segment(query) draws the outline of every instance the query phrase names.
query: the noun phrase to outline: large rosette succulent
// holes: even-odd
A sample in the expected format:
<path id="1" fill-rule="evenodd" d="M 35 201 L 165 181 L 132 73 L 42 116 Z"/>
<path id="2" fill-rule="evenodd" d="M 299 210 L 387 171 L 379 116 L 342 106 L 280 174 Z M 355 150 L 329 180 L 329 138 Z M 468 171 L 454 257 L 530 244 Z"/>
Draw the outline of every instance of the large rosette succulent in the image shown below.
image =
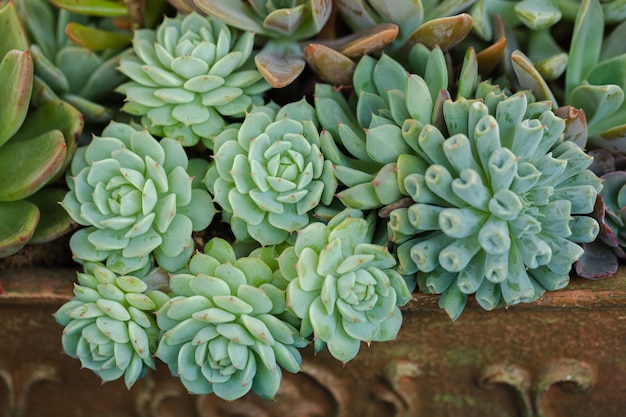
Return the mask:
<path id="1" fill-rule="evenodd" d="M 307 337 L 312 335 L 316 352 L 327 346 L 332 355 L 345 363 L 354 358 L 359 351 L 361 342 L 386 341 L 395 339 L 402 323 L 402 316 L 398 307 L 409 301 L 411 294 L 406 281 L 395 269 L 396 260 L 386 247 L 372 243 L 374 230 L 372 218 L 365 219 L 359 210 L 345 209 L 332 218 L 327 225 L 320 222 L 312 223 L 299 232 L 294 246 L 287 248 L 279 257 L 280 271 L 289 282 L 287 289 L 287 300 L 289 308 L 302 319 L 301 334 Z"/>
<path id="2" fill-rule="evenodd" d="M 454 320 L 463 310 L 468 294 L 476 293 L 476 299 L 483 308 L 491 309 L 501 304 L 513 304 L 535 300 L 546 290 L 555 290 L 567 285 L 572 264 L 582 255 L 583 250 L 577 243 L 594 241 L 599 229 L 597 222 L 590 216 L 601 185 L 599 180 L 588 168 L 593 159 L 573 142 L 563 140 L 565 121 L 548 109 L 538 112 L 541 106 L 531 106 L 526 92 L 519 92 L 511 96 L 490 92 L 483 101 L 462 99 L 444 102 L 443 113 L 447 134 L 430 124 L 404 129 L 403 134 L 416 152 L 400 156 L 397 163 L 398 179 L 408 197 L 390 210 L 389 232 L 392 240 L 399 244 L 397 252 L 404 273 L 418 272 L 418 279 L 431 293 L 441 293 L 440 304 Z"/>
<path id="3" fill-rule="evenodd" d="M 74 297 L 56 311 L 55 320 L 64 327 L 62 342 L 65 353 L 81 361 L 82 366 L 93 371 L 104 381 L 111 381 L 123 377 L 125 384 L 129 389 L 148 368 L 154 368 L 154 359 L 159 333 L 153 314 L 169 297 L 158 290 L 148 290 L 148 286 L 140 279 L 133 276 L 120 276 L 109 270 L 100 264 L 85 263 L 85 273 L 78 273 L 78 283 L 74 288 Z"/>
<path id="4" fill-rule="evenodd" d="M 86 261 L 104 261 L 109 269 L 121 274 L 135 273 L 144 275 L 151 266 L 152 253 L 161 267 L 169 271 L 175 271 L 185 266 L 193 251 L 192 231 L 204 230 L 210 223 L 215 212 L 211 197 L 199 181 L 193 182 L 193 176 L 200 178 L 204 175 L 207 163 L 199 160 L 189 160 L 180 142 L 170 138 L 164 138 L 159 142 L 145 130 L 137 130 L 131 125 L 113 122 L 104 129 L 100 137 L 94 137 L 89 145 L 79 148 L 72 162 L 68 182 L 70 189 L 63 200 L 62 205 L 76 222 L 87 227 L 79 230 L 72 235 L 70 246 L 74 257 Z"/>
<path id="5" fill-rule="evenodd" d="M 123 110 L 133 115 L 142 116 L 142 122 L 154 135 L 172 137 L 182 141 L 184 146 L 192 146 L 202 139 L 206 146 L 212 147 L 211 138 L 221 132 L 226 124 L 224 117 L 243 117 L 246 110 L 253 104 L 263 104 L 262 93 L 271 88 L 256 69 L 251 59 L 254 37 L 252 32 L 237 33 L 218 19 L 201 16 L 195 12 L 187 15 L 179 14 L 175 18 L 166 17 L 156 30 L 144 29 L 134 31 L 133 48 L 136 55 L 122 59 L 119 69 L 132 80 L 116 89 L 127 96 Z"/>
<path id="6" fill-rule="evenodd" d="M 284 290 L 274 285 L 273 270 L 258 256 L 236 258 L 233 248 L 224 239 L 214 238 L 207 245 L 204 253 L 198 253 L 190 261 L 188 273 L 172 275 L 170 279 L 171 299 L 157 313 L 157 322 L 163 333 L 156 355 L 168 365 L 173 374 L 180 377 L 184 385 L 191 393 L 200 394 L 214 393 L 225 400 L 233 400 L 241 397 L 251 390 L 263 398 L 274 398 L 282 377 L 281 367 L 291 372 L 300 371 L 301 357 L 297 348 L 304 347 L 308 342 L 299 335 L 297 329 L 279 317 L 286 309 Z"/>
<path id="7" fill-rule="evenodd" d="M 331 162 L 325 159 L 320 150 L 320 138 L 331 134 L 326 131 L 319 132 L 314 108 L 303 100 L 288 104 L 277 110 L 272 106 L 257 107 L 248 114 L 242 124 L 225 130 L 216 138 L 214 148 L 214 164 L 210 167 L 204 182 L 215 197 L 215 201 L 221 206 L 223 219 L 229 222 L 236 237 L 242 241 L 256 240 L 264 245 L 278 244 L 287 240 L 291 233 L 306 226 L 311 220 L 312 214 L 320 204 L 329 205 L 332 201 L 336 187 L 336 183 Z"/>

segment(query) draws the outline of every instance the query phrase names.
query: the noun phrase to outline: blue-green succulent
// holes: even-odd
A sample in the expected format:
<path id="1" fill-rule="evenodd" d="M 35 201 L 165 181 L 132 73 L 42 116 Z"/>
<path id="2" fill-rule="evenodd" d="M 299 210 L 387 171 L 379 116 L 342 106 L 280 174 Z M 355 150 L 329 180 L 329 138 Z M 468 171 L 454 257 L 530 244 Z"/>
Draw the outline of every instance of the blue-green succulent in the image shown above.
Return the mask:
<path id="1" fill-rule="evenodd" d="M 280 272 L 289 282 L 287 289 L 287 300 L 289 308 L 302 320 L 300 331 L 303 336 L 312 337 L 317 352 L 327 346 L 333 356 L 345 363 L 353 359 L 359 351 L 362 342 L 395 340 L 402 323 L 402 315 L 399 307 L 409 301 L 411 294 L 406 281 L 396 270 L 396 260 L 386 247 L 372 243 L 375 228 L 371 216 L 365 219 L 359 210 L 345 209 L 332 218 L 327 224 L 319 222 L 312 223 L 299 231 L 295 244 L 282 252 L 279 258 Z"/>
<path id="2" fill-rule="evenodd" d="M 144 29 L 135 31 L 133 41 L 134 55 L 125 57 L 121 60 L 119 69 L 131 79 L 116 90 L 126 95 L 126 103 L 122 109 L 132 115 L 141 116 L 143 125 L 154 135 L 171 137 L 180 140 L 184 146 L 193 146 L 201 140 L 206 146 L 211 147 L 213 137 L 222 131 L 227 123 L 225 118 L 242 118 L 252 104 L 264 104 L 262 93 L 271 88 L 255 67 L 252 58 L 254 36 L 252 32 L 238 33 L 218 19 L 202 16 L 195 12 L 188 14 L 179 14 L 175 17 L 166 17 L 156 30 Z"/>
<path id="3" fill-rule="evenodd" d="M 58 309 L 54 316 L 57 322 L 64 326 L 62 342 L 65 353 L 80 360 L 83 367 L 92 370 L 104 381 L 112 381 L 123 377 L 126 386 L 130 388 L 147 369 L 155 367 L 154 356 L 158 342 L 159 332 L 153 313 L 165 303 L 168 297 L 165 293 L 155 290 L 149 290 L 147 284 L 140 279 L 133 276 L 120 276 L 98 263 L 86 263 L 84 272 L 77 275 L 78 284 L 74 288 L 74 297 Z"/>
<path id="4" fill-rule="evenodd" d="M 295 237 L 294 232 L 308 225 L 319 205 L 328 205 L 332 202 L 336 187 L 333 167 L 330 161 L 325 159 L 320 149 L 322 138 L 331 134 L 326 131 L 319 132 L 314 108 L 303 99 L 278 109 L 274 106 L 256 107 L 248 114 L 241 125 L 233 125 L 217 136 L 214 146 L 214 162 L 208 171 L 204 181 L 222 210 L 222 218 L 229 223 L 237 239 L 243 241 L 255 240 L 264 245 L 275 245 Z"/>
<path id="5" fill-rule="evenodd" d="M 251 390 L 261 397 L 273 399 L 282 379 L 281 367 L 290 372 L 299 372 L 301 363 L 301 356 L 298 349 L 308 344 L 295 327 L 279 317 L 286 309 L 284 290 L 274 284 L 274 272 L 261 256 L 246 256 L 237 258 L 231 245 L 221 238 L 214 238 L 207 244 L 204 253 L 198 253 L 190 260 L 188 272 L 172 275 L 170 279 L 171 298 L 157 313 L 157 324 L 163 332 L 156 354 L 158 358 L 167 363 L 172 373 L 180 378 L 185 387 L 192 393 L 203 394 L 215 393 L 218 397 L 229 400 L 240 398 Z"/>
<path id="6" fill-rule="evenodd" d="M 523 91 L 510 96 L 491 92 L 482 100 L 449 100 L 443 104 L 447 134 L 428 124 L 408 134 L 416 154 L 401 156 L 398 161 L 398 179 L 410 199 L 404 201 L 405 206 L 390 210 L 389 232 L 391 239 L 398 244 L 398 256 L 404 273 L 418 272 L 418 278 L 429 292 L 442 294 L 440 304 L 454 320 L 463 310 L 468 294 L 476 293 L 476 299 L 483 308 L 491 309 L 501 304 L 513 304 L 535 300 L 546 290 L 556 290 L 567 285 L 572 264 L 582 255 L 583 250 L 577 243 L 593 241 L 600 228 L 591 215 L 601 182 L 588 168 L 593 159 L 573 142 L 563 140 L 565 122 L 548 109 L 538 113 Z"/>
<path id="7" fill-rule="evenodd" d="M 69 190 L 61 204 L 77 223 L 86 227 L 75 232 L 70 239 L 70 247 L 75 258 L 86 261 L 105 262 L 108 268 L 120 274 L 136 273 L 145 275 L 151 267 L 153 256 L 161 267 L 170 271 L 175 271 L 184 267 L 193 253 L 194 247 L 192 232 L 203 230 L 212 222 L 215 211 L 211 196 L 198 180 L 204 175 L 208 162 L 201 160 L 189 159 L 180 142 L 170 138 L 164 138 L 159 142 L 146 131 L 127 124 L 112 122 L 86 146 L 79 148 L 72 161 L 68 179 Z"/>

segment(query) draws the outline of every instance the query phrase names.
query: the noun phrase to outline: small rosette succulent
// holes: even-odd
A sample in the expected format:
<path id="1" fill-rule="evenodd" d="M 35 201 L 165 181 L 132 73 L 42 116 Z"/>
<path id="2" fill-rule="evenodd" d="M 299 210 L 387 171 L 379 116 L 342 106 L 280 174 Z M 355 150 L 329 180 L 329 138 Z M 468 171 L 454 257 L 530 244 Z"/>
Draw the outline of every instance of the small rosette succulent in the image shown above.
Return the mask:
<path id="1" fill-rule="evenodd" d="M 396 270 L 396 260 L 386 247 L 372 243 L 373 232 L 372 219 L 363 218 L 362 212 L 352 209 L 345 209 L 332 218 L 327 225 L 317 221 L 299 231 L 295 244 L 282 252 L 279 258 L 280 271 L 289 282 L 287 289 L 287 302 L 289 307 L 302 321 L 300 329 L 302 335 L 306 337 L 312 336 L 316 352 L 327 346 L 333 356 L 345 363 L 357 356 L 361 342 L 386 341 L 395 339 L 402 323 L 402 315 L 398 307 L 408 302 L 411 294 L 406 281 Z"/>
<path id="2" fill-rule="evenodd" d="M 463 310 L 468 294 L 476 294 L 477 301 L 484 309 L 492 309 L 499 305 L 533 301 L 547 290 L 556 290 L 568 284 L 571 266 L 583 253 L 580 243 L 594 241 L 599 229 L 598 223 L 590 215 L 601 187 L 600 180 L 588 168 L 593 159 L 573 142 L 562 140 L 566 122 L 550 111 L 550 103 L 532 102 L 532 96 L 522 91 L 510 96 L 492 91 L 480 100 L 447 100 L 442 108 L 447 133 L 427 123 L 402 132 L 416 153 L 400 156 L 397 163 L 398 179 L 408 197 L 391 210 L 388 226 L 390 238 L 399 245 L 397 251 L 403 273 L 418 273 L 418 281 L 431 293 L 442 294 L 439 304 L 455 320 Z"/>
<path id="3" fill-rule="evenodd" d="M 210 224 L 215 212 L 211 197 L 199 181 L 194 182 L 191 173 L 199 178 L 203 177 L 207 162 L 189 159 L 179 141 L 166 137 L 159 142 L 145 130 L 138 130 L 130 125 L 112 122 L 88 145 L 78 149 L 72 162 L 68 179 L 69 190 L 61 204 L 76 222 L 86 227 L 75 232 L 70 241 L 70 247 L 75 258 L 87 261 L 106 262 L 107 268 L 121 274 L 145 274 L 151 267 L 151 254 L 161 267 L 169 271 L 175 271 L 185 266 L 193 252 L 192 232 L 203 230 Z"/>
<path id="4" fill-rule="evenodd" d="M 264 245 L 275 245 L 286 241 L 293 232 L 306 226 L 318 206 L 331 204 L 336 188 L 336 183 L 331 162 L 325 159 L 320 149 L 321 138 L 331 134 L 326 131 L 319 132 L 314 108 L 303 100 L 288 104 L 277 110 L 272 106 L 257 107 L 248 114 L 242 124 L 225 130 L 216 138 L 214 148 L 214 162 L 208 171 L 204 181 L 222 209 L 223 219 L 229 223 L 237 239 L 243 241 L 255 240 Z"/>
<path id="5" fill-rule="evenodd" d="M 120 276 L 109 270 L 100 264 L 85 264 L 85 273 L 78 273 L 78 283 L 74 288 L 74 297 L 57 310 L 54 316 L 57 322 L 64 326 L 62 343 L 65 353 L 80 360 L 83 367 L 92 370 L 104 381 L 112 381 L 123 377 L 126 386 L 130 388 L 147 369 L 155 366 L 153 356 L 157 346 L 159 333 L 153 314 L 169 297 L 158 290 L 148 290 L 148 286 L 140 279 L 133 276 Z"/>
<path id="6" fill-rule="evenodd" d="M 233 249 L 224 239 L 214 238 L 207 245 L 204 253 L 198 253 L 190 260 L 188 273 L 175 274 L 170 277 L 171 298 L 157 313 L 157 323 L 163 332 L 155 355 L 169 365 L 172 374 L 179 376 L 186 388 L 193 394 L 206 394 L 213 393 L 226 400 L 234 400 L 243 396 L 251 390 L 261 397 L 272 399 L 278 390 L 282 376 L 281 367 L 290 372 L 300 371 L 301 357 L 298 349 L 309 343 L 299 335 L 297 329 L 278 316 L 286 310 L 284 291 L 272 284 L 274 271 L 259 256 L 241 257 L 237 259 Z"/>
<path id="7" fill-rule="evenodd" d="M 253 64 L 252 57 L 254 35 L 251 31 L 239 34 L 218 19 L 202 16 L 194 12 L 187 15 L 179 14 L 175 18 L 166 17 L 156 30 L 144 29 L 135 31 L 133 42 L 134 55 L 122 58 L 119 69 L 132 80 L 123 84 L 116 90 L 126 95 L 126 103 L 122 109 L 129 114 L 142 117 L 142 123 L 154 135 L 171 137 L 180 140 L 184 146 L 193 146 L 201 140 L 206 146 L 211 147 L 213 137 L 223 130 L 226 124 L 225 117 L 242 118 L 252 104 L 263 104 L 262 93 L 270 88 Z"/>

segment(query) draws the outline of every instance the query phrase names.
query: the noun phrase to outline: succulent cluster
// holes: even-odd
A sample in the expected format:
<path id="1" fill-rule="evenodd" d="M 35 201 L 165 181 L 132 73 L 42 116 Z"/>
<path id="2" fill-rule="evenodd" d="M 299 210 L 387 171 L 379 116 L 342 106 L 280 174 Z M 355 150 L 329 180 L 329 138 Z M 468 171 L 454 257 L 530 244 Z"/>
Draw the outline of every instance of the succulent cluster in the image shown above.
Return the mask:
<path id="1" fill-rule="evenodd" d="M 567 286 L 573 264 L 581 277 L 601 278 L 595 266 L 608 246 L 612 268 L 626 255 L 626 180 L 615 164 L 591 171 L 592 156 L 584 147 L 602 147 L 604 152 L 623 151 L 624 125 L 624 23 L 619 1 L 534 1 L 442 1 L 214 0 L 129 1 L 17 0 L 0 7 L 0 77 L 0 257 L 12 254 L 26 244 L 50 198 L 67 219 L 62 230 L 44 222 L 43 240 L 76 226 L 68 245 L 81 268 L 72 299 L 57 311 L 65 351 L 105 380 L 123 378 L 129 388 L 160 358 L 191 394 L 214 394 L 230 402 L 252 391 L 264 398 L 276 398 L 283 371 L 299 372 L 302 347 L 324 350 L 344 364 L 354 359 L 365 343 L 396 340 L 402 324 L 402 309 L 415 289 L 438 295 L 439 305 L 456 321 L 472 295 L 485 310 L 535 300 L 544 293 Z M 567 24 L 574 29 L 567 51 L 555 41 Z M 118 110 L 103 103 L 115 90 L 126 98 Z M 85 129 L 84 146 L 77 147 L 84 119 L 107 127 Z M 68 187 L 40 197 L 52 182 L 65 179 Z M 225 226 L 211 224 L 218 213 Z"/>
<path id="2" fill-rule="evenodd" d="M 203 394 L 214 393 L 225 400 L 233 400 L 241 397 L 251 390 L 262 397 L 271 399 L 275 396 L 281 381 L 281 367 L 291 372 L 300 371 L 301 357 L 297 348 L 305 347 L 309 342 L 298 334 L 297 329 L 278 316 L 285 311 L 284 290 L 274 284 L 272 268 L 265 263 L 261 257 L 250 256 L 237 258 L 230 244 L 219 238 L 214 238 L 208 243 L 204 253 L 198 253 L 190 260 L 188 272 L 174 275 L 170 278 L 171 298 L 156 314 L 158 326 L 164 332 L 155 355 L 166 363 L 173 374 L 178 376 L 190 393 Z"/>
<path id="3" fill-rule="evenodd" d="M 180 14 L 172 18 L 166 17 L 156 30 L 142 29 L 134 32 L 133 43 L 134 55 L 123 57 L 118 68 L 132 80 L 116 89 L 126 96 L 126 102 L 122 109 L 132 115 L 141 116 L 143 125 L 153 134 L 161 137 L 165 136 L 179 140 L 185 146 L 193 146 L 201 140 L 207 147 L 212 148 L 212 139 L 224 129 L 227 117 L 241 117 L 254 104 L 263 104 L 262 93 L 270 88 L 255 68 L 252 59 L 254 36 L 252 32 L 238 33 L 218 19 L 202 16 L 194 12 L 186 15 Z"/>
<path id="4" fill-rule="evenodd" d="M 204 181 L 222 209 L 222 217 L 229 223 L 237 239 L 243 241 L 253 240 L 265 245 L 277 245 L 289 239 L 295 231 L 301 229 L 311 222 L 312 214 L 320 204 L 331 204 L 336 187 L 336 183 L 331 162 L 325 159 L 320 149 L 321 143 L 330 132 L 325 131 L 319 132 L 314 108 L 303 100 L 288 104 L 279 109 L 269 106 L 256 107 L 249 112 L 241 125 L 233 125 L 218 135 L 214 145 L 214 162 L 208 171 Z"/>
<path id="5" fill-rule="evenodd" d="M 191 232 L 205 229 L 211 223 L 215 210 L 210 195 L 195 182 L 189 171 L 196 172 L 202 176 L 207 164 L 203 161 L 190 162 L 180 142 L 167 138 L 158 141 L 146 131 L 127 124 L 113 122 L 104 129 L 101 136 L 93 138 L 90 144 L 79 148 L 72 162 L 68 184 L 71 188 L 61 204 L 78 224 L 86 226 L 72 235 L 70 247 L 75 257 L 81 260 L 96 262 L 106 262 L 107 268 L 120 274 L 134 273 L 144 275 L 152 268 L 152 254 L 160 266 L 172 272 L 185 267 L 194 250 Z"/>
<path id="6" fill-rule="evenodd" d="M 58 323 L 64 326 L 62 340 L 63 348 L 67 354 L 80 360 L 83 367 L 92 370 L 104 381 L 111 381 L 123 377 L 126 385 L 129 389 L 148 368 L 154 368 L 154 359 L 159 333 L 155 320 L 152 313 L 168 300 L 168 296 L 160 291 L 149 290 L 145 282 L 133 276 L 120 276 L 98 263 L 85 264 L 85 271 L 77 276 L 78 284 L 74 288 L 74 297 L 57 310 L 55 317 Z"/>

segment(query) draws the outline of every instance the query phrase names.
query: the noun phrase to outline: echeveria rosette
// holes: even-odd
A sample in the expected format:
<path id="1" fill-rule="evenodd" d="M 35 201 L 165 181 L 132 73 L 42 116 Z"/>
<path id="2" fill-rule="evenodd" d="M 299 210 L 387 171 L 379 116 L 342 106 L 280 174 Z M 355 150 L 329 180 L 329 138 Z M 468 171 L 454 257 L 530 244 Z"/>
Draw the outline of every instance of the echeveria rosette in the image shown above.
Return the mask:
<path id="1" fill-rule="evenodd" d="M 159 332 L 153 313 L 163 305 L 169 296 L 157 290 L 149 290 L 146 283 L 134 276 L 120 276 L 98 263 L 85 263 L 85 271 L 77 276 L 78 283 L 74 288 L 74 297 L 58 309 L 54 316 L 57 322 L 64 326 L 62 343 L 65 353 L 80 360 L 83 367 L 92 370 L 105 382 L 122 378 L 129 389 L 148 368 L 155 368 L 154 356 L 158 342 Z"/>
<path id="2" fill-rule="evenodd" d="M 190 260 L 188 273 L 175 274 L 170 277 L 171 298 L 157 313 L 157 322 L 163 333 L 156 354 L 182 382 L 192 394 L 214 394 L 226 400 L 236 400 L 252 390 L 259 396 L 270 399 L 274 398 L 282 378 L 281 367 L 290 372 L 300 371 L 301 357 L 299 349 L 309 343 L 300 336 L 296 328 L 278 316 L 286 310 L 284 290 L 272 285 L 274 271 L 263 261 L 261 256 L 236 258 L 233 248 L 222 238 L 214 238 L 207 245 L 204 253 L 198 253 Z"/>
<path id="3" fill-rule="evenodd" d="M 314 108 L 303 99 L 276 110 L 275 106 L 264 106 L 253 109 L 240 126 L 233 126 L 216 137 L 214 148 L 214 162 L 208 171 L 204 181 L 222 209 L 223 220 L 228 222 L 237 239 L 243 241 L 255 240 L 263 245 L 275 245 L 286 241 L 293 232 L 306 226 L 312 219 L 312 215 L 320 205 L 330 205 L 337 187 L 331 162 L 325 159 L 320 149 L 321 138 L 331 134 L 326 131 L 319 132 Z"/>
<path id="4" fill-rule="evenodd" d="M 402 203 L 403 207 L 392 209 L 389 224 L 390 239 L 399 244 L 397 251 L 402 273 L 415 273 L 428 292 L 441 294 L 440 304 L 454 320 L 462 313 L 468 294 L 475 293 L 478 303 L 485 309 L 535 300 L 546 290 L 556 290 L 567 285 L 572 264 L 582 255 L 583 249 L 576 243 L 593 242 L 599 230 L 598 223 L 590 216 L 601 185 L 600 181 L 588 168 L 593 159 L 573 142 L 563 140 L 565 122 L 548 109 L 538 113 L 542 106 L 531 106 L 528 95 L 522 91 L 508 97 L 504 94 L 487 93 L 483 101 L 462 99 L 445 102 L 443 110 L 448 135 L 428 124 L 405 134 L 415 150 L 415 155 L 402 155 L 398 161 L 398 175 L 408 196 Z"/>
<path id="5" fill-rule="evenodd" d="M 371 219 L 366 220 L 359 210 L 345 209 L 332 218 L 328 224 L 316 222 L 299 231 L 295 244 L 282 252 L 279 258 L 280 271 L 289 282 L 287 289 L 287 300 L 289 308 L 302 320 L 300 331 L 303 336 L 312 338 L 317 352 L 327 346 L 333 356 L 345 363 L 357 356 L 361 342 L 386 341 L 395 339 L 402 323 L 402 315 L 398 307 L 409 301 L 411 294 L 406 282 L 396 269 L 396 260 L 386 247 L 372 243 L 374 226 Z"/>
<path id="6" fill-rule="evenodd" d="M 68 179 L 69 190 L 61 204 L 76 222 L 86 227 L 75 232 L 70 239 L 70 247 L 75 258 L 85 261 L 106 262 L 107 268 L 121 274 L 145 274 L 151 266 L 151 254 L 164 270 L 175 271 L 184 267 L 194 251 L 192 232 L 203 230 L 212 222 L 215 210 L 211 197 L 199 181 L 195 181 L 189 172 L 200 171 L 193 175 L 203 176 L 207 165 L 205 161 L 189 160 L 180 142 L 170 138 L 164 138 L 159 142 L 145 130 L 137 130 L 134 126 L 113 122 L 102 131 L 101 136 L 94 137 L 89 145 L 79 148 L 72 161 Z"/>
<path id="7" fill-rule="evenodd" d="M 144 29 L 135 31 L 133 41 L 135 55 L 122 58 L 119 69 L 132 80 L 120 86 L 117 90 L 127 96 L 123 110 L 135 116 L 142 116 L 142 122 L 154 135 L 176 138 L 186 146 L 195 145 L 200 139 L 207 147 L 212 147 L 212 138 L 223 130 L 226 124 L 225 117 L 242 118 L 252 104 L 264 104 L 262 93 L 271 88 L 256 69 L 252 60 L 254 37 L 252 32 L 238 33 L 218 19 L 202 16 L 194 12 L 187 15 L 179 14 L 175 17 L 166 17 L 156 30 Z"/>

